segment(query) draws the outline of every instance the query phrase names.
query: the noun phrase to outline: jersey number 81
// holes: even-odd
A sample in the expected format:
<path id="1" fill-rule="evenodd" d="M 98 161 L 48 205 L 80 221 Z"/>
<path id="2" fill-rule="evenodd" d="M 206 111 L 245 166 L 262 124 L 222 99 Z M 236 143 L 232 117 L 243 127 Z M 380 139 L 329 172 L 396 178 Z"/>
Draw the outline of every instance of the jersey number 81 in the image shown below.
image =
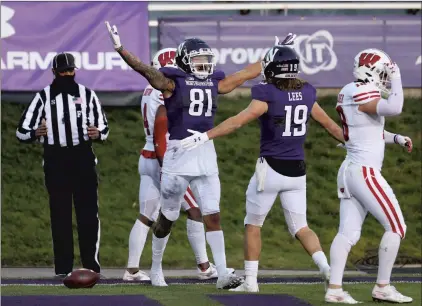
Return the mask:
<path id="1" fill-rule="evenodd" d="M 212 115 L 212 93 L 211 89 L 202 89 L 194 88 L 190 90 L 190 96 L 189 115 L 194 116 L 201 116 L 203 113 L 204 106 L 204 102 L 206 102 L 207 106 L 205 113 L 205 117 L 211 117 Z"/>

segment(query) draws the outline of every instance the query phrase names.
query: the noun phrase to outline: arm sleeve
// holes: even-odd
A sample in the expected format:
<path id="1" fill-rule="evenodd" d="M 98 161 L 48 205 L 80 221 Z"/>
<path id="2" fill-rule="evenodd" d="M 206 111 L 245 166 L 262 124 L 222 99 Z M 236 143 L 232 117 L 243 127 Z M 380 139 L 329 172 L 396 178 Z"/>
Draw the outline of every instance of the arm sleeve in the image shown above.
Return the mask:
<path id="1" fill-rule="evenodd" d="M 154 126 L 154 133 L 153 138 L 155 147 L 155 151 L 161 167 L 162 163 L 166 149 L 167 143 L 167 139 L 166 137 L 168 129 L 167 124 L 167 118 L 165 114 L 158 111 L 157 110 L 157 115 L 155 119 Z M 165 106 L 160 106 L 159 109 L 163 107 Z"/>
<path id="2" fill-rule="evenodd" d="M 107 118 L 96 94 L 93 90 L 92 93 L 92 100 L 93 106 L 92 110 L 94 113 L 94 126 L 98 129 L 100 133 L 100 138 L 98 139 L 102 141 L 106 140 L 109 134 L 109 130 Z"/>
<path id="3" fill-rule="evenodd" d="M 26 108 L 22 115 L 16 131 L 16 136 L 20 142 L 26 143 L 30 143 L 36 140 L 35 131 L 38 127 L 41 119 L 42 112 L 44 108 L 44 102 L 41 97 L 39 93 L 37 93 L 34 98 L 31 102 Z"/>
<path id="4" fill-rule="evenodd" d="M 389 132 L 385 130 L 384 131 L 384 137 L 385 143 L 389 144 L 394 143 L 398 143 L 397 140 L 397 136 L 399 136 L 400 135 Z"/>
<path id="5" fill-rule="evenodd" d="M 395 79 L 391 80 L 391 93 L 387 99 L 380 99 L 377 105 L 377 114 L 381 116 L 396 116 L 401 114 L 404 102 L 404 97 L 401 79 Z"/>

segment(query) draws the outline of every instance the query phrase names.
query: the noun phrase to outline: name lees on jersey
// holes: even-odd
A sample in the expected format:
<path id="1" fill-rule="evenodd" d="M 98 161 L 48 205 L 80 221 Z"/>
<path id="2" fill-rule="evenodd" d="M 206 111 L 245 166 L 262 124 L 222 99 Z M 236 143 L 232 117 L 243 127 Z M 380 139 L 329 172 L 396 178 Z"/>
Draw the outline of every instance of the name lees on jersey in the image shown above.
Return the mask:
<path id="1" fill-rule="evenodd" d="M 2 56 L 1 61 L 1 70 L 8 70 L 20 69 L 25 70 L 45 70 L 50 68 L 53 59 L 57 52 L 49 52 L 45 54 L 35 51 L 25 52 L 27 51 L 8 51 L 5 56 Z M 72 54 L 75 58 L 75 63 L 77 67 L 86 70 L 94 71 L 99 70 L 111 70 L 115 69 L 128 70 L 130 68 L 124 61 L 117 52 L 112 51 L 110 52 L 99 52 L 95 53 L 91 52 L 86 52 L 64 51 Z"/>

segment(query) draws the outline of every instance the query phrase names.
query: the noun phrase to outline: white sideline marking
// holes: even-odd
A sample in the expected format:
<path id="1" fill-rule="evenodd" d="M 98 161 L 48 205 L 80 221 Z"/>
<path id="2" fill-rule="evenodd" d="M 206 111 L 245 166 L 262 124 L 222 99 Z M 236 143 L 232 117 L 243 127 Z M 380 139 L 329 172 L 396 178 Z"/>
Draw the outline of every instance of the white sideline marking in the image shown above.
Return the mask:
<path id="1" fill-rule="evenodd" d="M 265 283 L 259 283 L 260 286 L 269 285 L 315 285 L 324 283 L 322 282 L 267 282 Z M 38 287 L 36 286 L 45 287 L 56 287 L 65 286 L 62 284 L 1 284 L 1 287 L 14 286 L 23 286 Z M 131 286 L 135 285 L 140 286 L 138 285 L 150 286 L 149 284 L 135 283 L 117 283 L 113 284 L 99 284 L 95 287 L 108 286 Z M 214 285 L 209 283 L 187 283 L 169 283 L 169 286 L 174 285 Z M 370 284 L 375 283 L 370 281 L 354 282 L 347 282 L 346 280 L 345 284 Z M 394 281 L 394 283 L 421 283 L 421 281 Z"/>

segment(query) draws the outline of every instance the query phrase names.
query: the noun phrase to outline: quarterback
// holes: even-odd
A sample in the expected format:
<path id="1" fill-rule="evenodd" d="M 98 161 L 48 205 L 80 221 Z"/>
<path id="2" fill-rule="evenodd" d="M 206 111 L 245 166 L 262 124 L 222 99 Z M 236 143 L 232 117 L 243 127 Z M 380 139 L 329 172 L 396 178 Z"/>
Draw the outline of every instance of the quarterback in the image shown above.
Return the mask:
<path id="1" fill-rule="evenodd" d="M 329 279 L 330 269 L 327 259 L 322 249 L 317 235 L 308 227 L 306 215 L 306 168 L 304 155 L 304 144 L 307 133 L 307 122 L 310 117 L 317 121 L 337 140 L 343 142 L 342 130 L 324 111 L 317 102 L 316 89 L 307 82 L 297 78 L 300 64 L 299 57 L 290 46 L 278 45 L 269 50 L 262 62 L 262 71 L 266 80 L 252 88 L 252 100 L 249 106 L 237 115 L 228 119 L 216 127 L 204 133 L 190 131 L 195 134 L 181 141 L 183 147 L 188 150 L 194 149 L 201 145 L 206 145 L 208 140 L 229 134 L 242 126 L 255 119 L 259 120 L 261 132 L 260 149 L 260 156 L 257 161 L 255 174 L 251 178 L 246 194 L 245 241 L 245 282 L 231 291 L 240 291 L 255 292 L 259 291 L 257 280 L 259 258 L 261 251 L 261 228 L 277 197 L 281 199 L 281 204 L 290 234 L 298 239 L 317 265 L 325 280 Z M 293 43 L 294 35 L 290 42 Z"/>
<path id="2" fill-rule="evenodd" d="M 340 224 L 338 233 L 332 243 L 330 253 L 331 274 L 329 288 L 326 293 L 325 302 L 336 303 L 355 304 L 359 303 L 346 292 L 342 290 L 342 279 L 348 255 L 351 249 L 359 240 L 363 223 L 368 212 L 374 216 L 385 229 L 379 248 L 379 264 L 377 280 L 372 292 L 372 296 L 375 301 L 399 303 L 409 303 L 413 299 L 403 295 L 390 285 L 390 278 L 392 270 L 399 248 L 401 240 L 405 237 L 406 226 L 400 206 L 393 191 L 381 173 L 384 156 L 385 144 L 395 143 L 405 147 L 409 152 L 413 151 L 411 138 L 392 133 L 384 130 L 385 117 L 398 116 L 402 111 L 404 100 L 400 71 L 398 65 L 392 62 L 389 56 L 383 51 L 376 49 L 366 49 L 358 53 L 354 61 L 354 73 L 355 81 L 348 84 L 339 92 L 336 109 L 341 119 L 347 155 L 339 170 L 337 179 L 338 193 L 340 200 Z M 382 93 L 388 95 L 387 99 L 382 98 Z"/>
<path id="3" fill-rule="evenodd" d="M 138 169 L 140 176 L 139 201 L 140 207 L 140 215 L 134 224 L 129 237 L 129 252 L 128 265 L 123 277 L 126 281 L 143 280 L 150 280 L 149 276 L 139 269 L 139 264 L 149 229 L 158 216 L 160 205 L 160 175 L 163 156 L 166 149 L 167 121 L 162 93 L 148 85 L 143 94 L 141 102 L 141 109 L 143 120 L 143 124 L 146 141 L 139 158 Z M 180 206 L 188 213 L 186 228 L 188 239 L 194 252 L 198 267 L 198 278 L 203 280 L 217 277 L 216 267 L 208 261 L 206 248 L 204 228 L 200 211 L 189 186 Z M 174 59 L 177 49 L 167 48 L 157 52 L 152 61 L 152 66 L 157 69 L 167 66 L 174 66 Z M 152 244 L 156 243 L 154 236 Z"/>

